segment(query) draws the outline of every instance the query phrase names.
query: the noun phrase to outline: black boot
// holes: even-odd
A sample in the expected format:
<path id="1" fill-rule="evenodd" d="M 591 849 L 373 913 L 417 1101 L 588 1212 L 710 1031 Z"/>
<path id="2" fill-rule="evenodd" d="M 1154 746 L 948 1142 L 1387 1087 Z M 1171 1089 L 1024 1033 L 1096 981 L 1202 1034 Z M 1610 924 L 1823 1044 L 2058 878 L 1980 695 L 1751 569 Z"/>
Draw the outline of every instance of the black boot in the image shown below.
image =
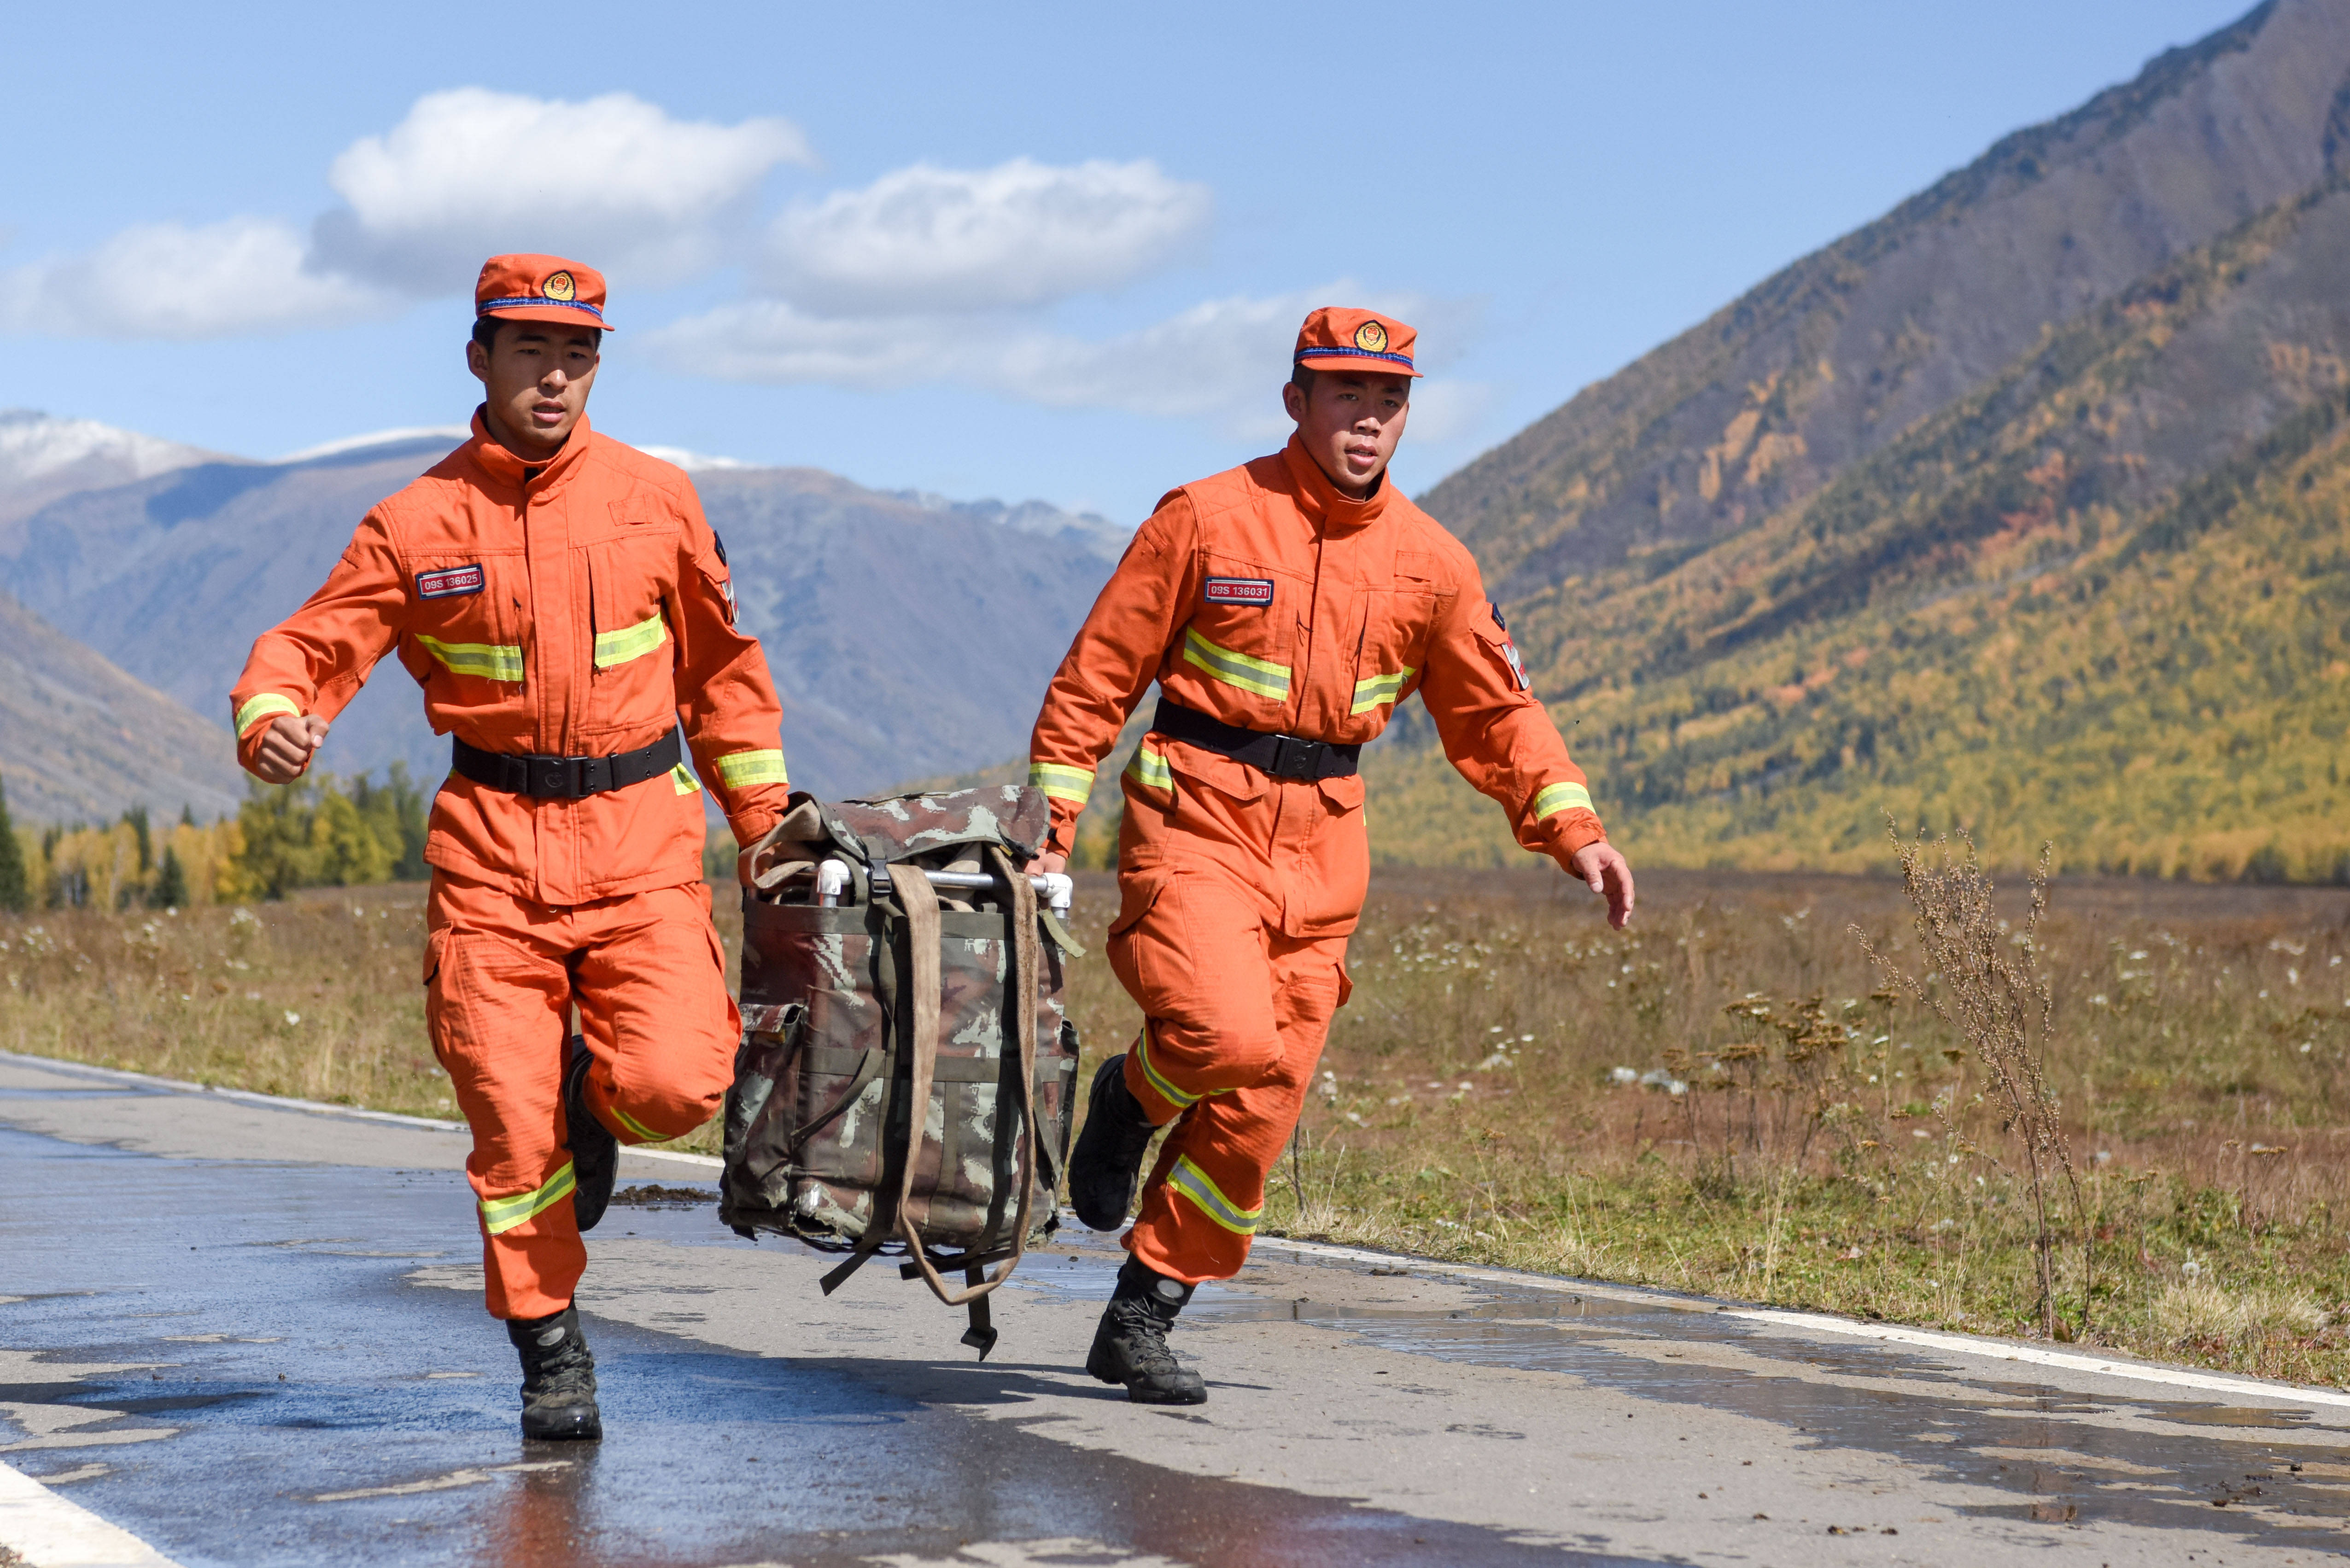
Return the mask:
<path id="1" fill-rule="evenodd" d="M 1125 1384 L 1130 1401 L 1148 1404 L 1191 1405 L 1204 1403 L 1208 1395 L 1201 1374 L 1180 1366 L 1166 1342 L 1166 1333 L 1193 1293 L 1193 1287 L 1166 1277 L 1130 1258 L 1119 1270 L 1116 1289 L 1099 1325 L 1087 1362 L 1087 1372 L 1102 1382 Z"/>
<path id="2" fill-rule="evenodd" d="M 1105 1061 L 1091 1085 L 1087 1117 L 1069 1163 L 1070 1201 L 1081 1221 L 1095 1231 L 1115 1230 L 1124 1223 L 1155 1127 L 1124 1081 L 1124 1054 Z"/>
<path id="3" fill-rule="evenodd" d="M 521 1426 L 526 1440 L 598 1440 L 601 1436 L 594 1361 L 579 1328 L 576 1308 L 568 1306 L 560 1313 L 534 1320 L 508 1320 L 508 1336 L 520 1354 L 523 1370 Z"/>
<path id="4" fill-rule="evenodd" d="M 594 1060 L 580 1036 L 573 1035 L 565 1044 L 562 1074 L 563 1097 L 575 1183 L 572 1199 L 577 1229 L 584 1233 L 593 1229 L 604 1215 L 613 1189 L 617 1168 L 618 1140 L 591 1112 L 586 1101 L 588 1077 Z"/>

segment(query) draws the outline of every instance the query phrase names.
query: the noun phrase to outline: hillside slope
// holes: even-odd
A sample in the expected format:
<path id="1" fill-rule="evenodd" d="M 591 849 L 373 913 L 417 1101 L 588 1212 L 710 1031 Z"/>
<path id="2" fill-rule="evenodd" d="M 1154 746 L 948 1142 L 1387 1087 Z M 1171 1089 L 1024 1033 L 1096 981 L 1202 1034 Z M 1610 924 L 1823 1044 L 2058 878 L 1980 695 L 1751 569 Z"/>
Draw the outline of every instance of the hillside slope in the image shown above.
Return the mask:
<path id="1" fill-rule="evenodd" d="M 10 525 L 57 498 L 80 491 L 132 481 L 215 459 L 219 454 L 86 420 L 59 419 L 31 410 L 0 410 L 0 545 L 5 545 Z"/>
<path id="2" fill-rule="evenodd" d="M 1636 557 L 1673 561 L 1784 510 L 1980 385 L 2053 327 L 2111 299 L 2142 277 L 2316 183 L 2325 173 L 2329 123 L 2350 62 L 2350 0 L 2270 0 L 2206 41 L 2160 56 L 2137 77 L 2059 119 L 2019 132 L 1876 222 L 1789 266 L 1700 325 L 1602 382 L 1439 484 L 1423 500 L 1475 550 L 1504 603 Z"/>
<path id="3" fill-rule="evenodd" d="M 2329 178 L 2083 316 L 1819 493 L 1667 569 L 1630 563 L 1524 597 L 1512 617 L 1543 695 L 1569 731 L 1619 840 L 1675 863 L 1859 867 L 1881 860 L 1882 811 L 1940 827 L 1964 824 L 2011 861 L 2052 836 L 2069 863 L 2167 875 L 2350 876 L 2350 819 L 2341 777 L 2350 694 L 2350 187 Z M 1482 862 L 1508 853 L 1498 826 L 1409 733 L 1377 759 L 1389 793 L 1378 830 L 1388 854 Z"/>
<path id="4" fill-rule="evenodd" d="M 132 805 L 144 805 L 159 817 L 175 816 L 185 805 L 205 820 L 234 809 L 244 792 L 226 728 L 208 722 L 130 676 L 0 593 L 0 777 L 5 777 L 10 814 L 21 823 L 110 820 Z"/>
<path id="5" fill-rule="evenodd" d="M 907 775 L 971 767 L 1019 749 L 1044 682 L 1107 572 L 1118 535 L 1107 524 L 1036 505 L 957 504 L 872 492 L 816 470 L 722 467 L 695 473 L 710 517 L 728 544 L 744 623 L 764 641 L 786 707 L 784 737 L 795 781 L 835 794 L 873 789 Z M 221 713 L 255 637 L 297 607 L 326 576 L 367 508 L 440 459 L 451 442 L 437 438 L 353 446 L 303 462 L 207 463 L 57 499 L 0 535 L 0 585 L 64 630 L 202 714 Z M 422 778 L 446 770 L 447 742 L 429 734 L 412 681 L 388 662 L 338 723 L 321 762 L 333 772 L 370 771 L 401 759 Z"/>

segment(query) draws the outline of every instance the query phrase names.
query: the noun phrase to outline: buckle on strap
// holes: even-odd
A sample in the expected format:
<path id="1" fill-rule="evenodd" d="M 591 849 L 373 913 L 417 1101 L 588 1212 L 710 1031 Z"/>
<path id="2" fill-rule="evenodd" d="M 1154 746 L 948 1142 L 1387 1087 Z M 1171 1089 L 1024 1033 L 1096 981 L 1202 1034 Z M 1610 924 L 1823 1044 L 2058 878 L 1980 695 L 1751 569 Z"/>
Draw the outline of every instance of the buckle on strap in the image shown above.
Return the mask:
<path id="1" fill-rule="evenodd" d="M 1264 771 L 1276 776 L 1294 780 L 1315 781 L 1321 779 L 1331 752 L 1330 742 L 1281 733 L 1275 737 L 1270 764 Z"/>

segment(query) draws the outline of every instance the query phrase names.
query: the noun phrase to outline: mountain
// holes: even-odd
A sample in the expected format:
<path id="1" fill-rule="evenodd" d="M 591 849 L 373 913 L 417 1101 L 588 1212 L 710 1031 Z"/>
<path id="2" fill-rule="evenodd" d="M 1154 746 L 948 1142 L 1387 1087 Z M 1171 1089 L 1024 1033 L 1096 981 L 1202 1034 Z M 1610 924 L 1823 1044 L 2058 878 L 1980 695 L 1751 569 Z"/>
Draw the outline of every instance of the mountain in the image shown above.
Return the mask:
<path id="1" fill-rule="evenodd" d="M 146 686 L 0 593 L 0 770 L 11 814 L 21 822 L 112 819 L 133 805 L 145 805 L 161 818 L 190 806 L 205 820 L 234 809 L 244 793 L 225 725 L 209 723 L 167 696 Z"/>
<path id="2" fill-rule="evenodd" d="M 1670 563 L 1814 494 L 1846 465 L 1885 447 L 2030 349 L 2043 331 L 2106 302 L 2148 274 L 2324 179 L 2350 47 L 2350 13 L 2341 0 L 2271 0 L 2200 43 L 2158 57 L 2135 80 L 2100 94 L 2075 112 L 2016 133 L 1876 222 L 1804 258 L 1440 483 L 1424 499 L 1477 553 L 1504 602 L 1545 590 L 1571 576 L 1633 560 Z"/>
<path id="3" fill-rule="evenodd" d="M 218 454 L 88 421 L 58 419 L 30 410 L 0 410 L 0 531 L 56 498 L 78 491 L 144 478 L 216 458 Z"/>
<path id="4" fill-rule="evenodd" d="M 2020 133 L 1877 223 L 1807 258 L 1435 487 L 1425 503 L 1472 545 L 1619 840 L 1649 857 L 1688 864 L 1854 866 L 1881 863 L 1882 810 L 1937 827 L 1965 825 L 2009 860 L 2054 837 L 2069 864 L 2167 876 L 2350 877 L 2350 815 L 2340 776 L 2350 719 L 2350 0 L 2276 0 L 2057 121 Z M 1387 856 L 1480 861 L 1508 853 L 1496 815 L 1448 778 L 1419 723 L 1372 755 L 1388 803 L 1373 823 Z"/>
<path id="5" fill-rule="evenodd" d="M 1017 508 L 883 494 L 815 470 L 754 467 L 680 453 L 693 470 L 708 514 L 730 550 L 743 622 L 763 639 L 785 705 L 784 741 L 795 782 L 835 795 L 878 789 L 900 777 L 966 768 L 1022 748 L 1040 691 L 1107 574 L 1123 537 L 1099 518 L 1072 516 L 1034 503 Z M 0 533 L 0 587 L 97 651 L 201 713 L 221 713 L 255 636 L 293 610 L 324 578 L 367 508 L 438 461 L 454 441 L 448 431 L 412 431 L 348 441 L 273 464 L 218 459 L 54 499 Z M 447 741 L 431 736 L 411 680 L 388 662 L 335 727 L 321 764 L 335 772 L 372 771 L 399 759 L 427 779 L 446 771 Z"/>

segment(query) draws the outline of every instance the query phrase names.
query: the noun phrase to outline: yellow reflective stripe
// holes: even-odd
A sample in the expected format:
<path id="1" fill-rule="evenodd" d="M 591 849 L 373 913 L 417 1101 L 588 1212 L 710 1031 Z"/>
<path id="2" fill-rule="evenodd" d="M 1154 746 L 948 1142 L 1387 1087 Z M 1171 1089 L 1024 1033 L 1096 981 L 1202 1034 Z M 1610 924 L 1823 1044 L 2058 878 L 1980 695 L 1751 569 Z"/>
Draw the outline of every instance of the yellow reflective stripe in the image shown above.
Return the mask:
<path id="1" fill-rule="evenodd" d="M 1187 1109 L 1198 1102 L 1202 1096 L 1183 1091 L 1159 1074 L 1151 1061 L 1149 1048 L 1150 1030 L 1147 1020 L 1141 1030 L 1137 1049 L 1139 1062 L 1147 1082 L 1163 1097 L 1179 1107 Z"/>
<path id="2" fill-rule="evenodd" d="M 1284 701 L 1290 692 L 1292 669 L 1220 647 L 1193 629 L 1186 628 L 1184 659 L 1207 671 L 1211 677 L 1255 695 Z"/>
<path id="3" fill-rule="evenodd" d="M 1087 802 L 1095 777 L 1093 770 L 1064 764 L 1046 763 L 1031 763 L 1028 772 L 1028 784 L 1043 791 L 1048 797 L 1082 805 Z"/>
<path id="4" fill-rule="evenodd" d="M 290 698 L 276 693 L 262 693 L 252 698 L 236 711 L 232 732 L 241 737 L 250 726 L 262 718 L 282 713 L 300 717 L 300 707 Z"/>
<path id="5" fill-rule="evenodd" d="M 686 795 L 701 792 L 701 786 L 697 779 L 681 763 L 673 767 L 671 773 L 675 794 Z"/>
<path id="6" fill-rule="evenodd" d="M 571 1195 L 576 1185 L 574 1166 L 567 1161 L 545 1184 L 528 1192 L 503 1199 L 482 1199 L 479 1204 L 485 1230 L 494 1236 L 524 1224 L 557 1201 Z"/>
<path id="7" fill-rule="evenodd" d="M 1558 811 L 1577 808 L 1587 810 L 1593 809 L 1591 796 L 1584 784 L 1572 783 L 1558 783 L 1547 786 L 1538 793 L 1534 800 L 1534 814 L 1538 820 Z"/>
<path id="8" fill-rule="evenodd" d="M 1416 672 L 1413 667 L 1406 666 L 1398 673 L 1376 676 L 1356 683 L 1350 714 L 1359 715 L 1376 707 L 1395 702 L 1404 686 Z"/>
<path id="9" fill-rule="evenodd" d="M 1191 1200 L 1212 1220 L 1231 1231 L 1243 1235 L 1253 1234 L 1261 1221 L 1263 1206 L 1244 1210 L 1232 1203 L 1188 1156 L 1180 1157 L 1167 1179 L 1170 1186 Z"/>
<path id="10" fill-rule="evenodd" d="M 1170 768 L 1161 755 L 1139 743 L 1137 749 L 1125 772 L 1126 776 L 1146 786 L 1167 790 L 1173 789 L 1173 779 Z"/>
<path id="11" fill-rule="evenodd" d="M 646 620 L 625 629 L 599 634 L 595 638 L 593 658 L 597 669 L 608 669 L 634 659 L 655 650 L 668 639 L 664 618 L 657 613 Z"/>
<path id="12" fill-rule="evenodd" d="M 608 1107 L 612 1116 L 620 1122 L 627 1130 L 639 1141 L 648 1142 L 663 1141 L 667 1136 L 657 1132 L 646 1127 L 615 1106 Z"/>
<path id="13" fill-rule="evenodd" d="M 717 764 L 723 784 L 731 789 L 756 784 L 788 784 L 785 754 L 779 748 L 736 753 L 717 758 Z"/>
<path id="14" fill-rule="evenodd" d="M 451 644 L 424 634 L 418 634 L 418 641 L 453 673 L 518 684 L 524 680 L 524 656 L 520 645 Z"/>

